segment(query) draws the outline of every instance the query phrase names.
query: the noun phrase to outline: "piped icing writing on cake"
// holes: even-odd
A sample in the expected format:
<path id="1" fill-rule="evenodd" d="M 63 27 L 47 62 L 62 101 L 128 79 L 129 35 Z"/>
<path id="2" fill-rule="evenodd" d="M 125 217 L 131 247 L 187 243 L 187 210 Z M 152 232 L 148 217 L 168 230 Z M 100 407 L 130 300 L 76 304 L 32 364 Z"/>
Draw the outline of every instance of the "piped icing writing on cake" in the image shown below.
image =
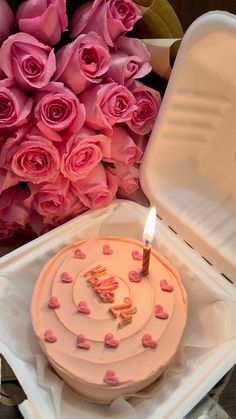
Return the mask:
<path id="1" fill-rule="evenodd" d="M 137 271 L 133 270 L 129 272 L 128 277 L 129 275 L 129 279 L 132 283 L 133 282 L 139 283 L 142 279 L 142 277 Z"/>
<path id="2" fill-rule="evenodd" d="M 100 265 L 97 265 L 91 269 L 87 271 L 84 273 L 84 277 L 88 277 L 95 275 L 98 277 L 103 275 L 106 274 L 106 267 L 103 267 L 103 266 L 99 264 Z"/>
<path id="3" fill-rule="evenodd" d="M 77 336 L 77 339 L 76 344 L 79 349 L 89 350 L 91 346 L 90 345 L 87 341 L 84 335 L 82 334 L 81 334 Z"/>
<path id="4" fill-rule="evenodd" d="M 61 281 L 64 283 L 69 283 L 73 282 L 73 279 L 71 275 L 67 272 L 63 272 L 61 275 Z"/>
<path id="5" fill-rule="evenodd" d="M 157 347 L 157 341 L 154 339 L 153 339 L 151 334 L 149 333 L 145 333 L 142 338 L 142 343 L 145 348 L 149 348 L 154 349 Z"/>
<path id="6" fill-rule="evenodd" d="M 164 320 L 169 318 L 169 314 L 168 313 L 164 311 L 163 306 L 159 304 L 157 304 L 154 309 L 154 313 L 156 318 L 162 319 Z"/>
<path id="7" fill-rule="evenodd" d="M 77 306 L 77 311 L 83 314 L 89 315 L 91 313 L 91 309 L 88 306 L 86 301 L 80 301 Z"/>
<path id="8" fill-rule="evenodd" d="M 110 307 L 109 307 L 108 311 L 111 313 L 114 318 L 117 318 L 118 316 L 117 310 L 120 311 L 128 309 L 132 306 L 132 299 L 128 297 L 125 297 L 124 300 L 124 304 L 115 305 Z"/>
<path id="9" fill-rule="evenodd" d="M 104 340 L 104 344 L 106 348 L 117 348 L 119 346 L 119 342 L 114 336 L 112 333 L 107 333 L 105 336 Z"/>
<path id="10" fill-rule="evenodd" d="M 118 324 L 118 328 L 121 328 L 128 324 L 132 322 L 132 314 L 135 314 L 137 311 L 137 307 L 133 307 L 132 304 L 132 300 L 129 296 L 124 298 L 124 303 L 122 304 L 116 305 L 109 307 L 108 311 L 112 314 L 112 315 L 116 320 L 120 315 L 121 319 Z"/>
<path id="11" fill-rule="evenodd" d="M 114 293 L 115 289 L 117 289 L 119 284 L 117 280 L 116 280 L 114 276 L 109 276 L 103 279 L 99 279 L 99 277 L 104 276 L 106 273 L 106 268 L 101 266 L 102 265 L 97 265 L 97 266 L 93 268 L 86 272 L 85 273 L 84 275 L 89 283 L 95 291 L 101 300 L 106 303 L 109 302 L 109 303 L 113 303 L 115 299 L 115 295 Z"/>
<path id="12" fill-rule="evenodd" d="M 167 292 L 172 292 L 173 290 L 173 286 L 171 284 L 170 285 L 166 279 L 164 279 L 160 281 L 160 286 L 162 291 Z"/>
<path id="13" fill-rule="evenodd" d="M 138 261 L 142 261 L 143 257 L 143 255 L 137 250 L 133 250 L 132 253 L 132 257 L 133 259 Z"/>
<path id="14" fill-rule="evenodd" d="M 103 249 L 103 254 L 105 255 L 109 255 L 113 254 L 113 251 L 110 245 L 111 244 L 104 244 Z"/>
<path id="15" fill-rule="evenodd" d="M 57 341 L 57 337 L 56 336 L 53 332 L 54 331 L 48 330 L 47 329 L 44 333 L 44 340 L 49 343 L 53 343 Z"/>
<path id="16" fill-rule="evenodd" d="M 129 316 L 125 316 L 119 321 L 118 326 L 119 329 L 124 327 L 126 325 L 132 322 L 132 315 L 127 315 Z"/>
<path id="17" fill-rule="evenodd" d="M 49 299 L 48 303 L 48 307 L 52 309 L 55 309 L 60 308 L 60 303 L 57 297 L 53 296 Z"/>
<path id="18" fill-rule="evenodd" d="M 84 251 L 80 249 L 76 249 L 74 253 L 74 257 L 79 259 L 83 259 L 87 258 L 87 256 Z"/>
<path id="19" fill-rule="evenodd" d="M 107 370 L 103 379 L 104 382 L 110 385 L 115 386 L 119 384 L 119 379 L 116 374 L 114 370 L 108 369 L 110 370 Z"/>
<path id="20" fill-rule="evenodd" d="M 120 315 L 122 318 L 126 318 L 124 317 L 132 314 L 135 314 L 137 311 L 137 307 L 131 307 L 131 308 L 126 310 L 122 310 L 120 313 Z"/>

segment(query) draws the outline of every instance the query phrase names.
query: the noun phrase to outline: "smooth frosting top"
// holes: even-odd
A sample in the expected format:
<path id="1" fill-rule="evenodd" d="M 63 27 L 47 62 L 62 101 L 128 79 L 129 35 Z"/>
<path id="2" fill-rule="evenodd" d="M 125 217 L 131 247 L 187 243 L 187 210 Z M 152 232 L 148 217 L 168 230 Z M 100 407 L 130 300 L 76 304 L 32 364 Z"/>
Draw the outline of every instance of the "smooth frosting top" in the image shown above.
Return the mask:
<path id="1" fill-rule="evenodd" d="M 177 272 L 156 250 L 151 250 L 149 273 L 148 277 L 141 277 L 143 243 L 136 240 L 118 237 L 100 237 L 79 242 L 65 248 L 47 263 L 41 273 L 36 284 L 32 300 L 31 310 L 34 329 L 47 356 L 63 371 L 83 382 L 98 386 L 104 386 L 108 383 L 119 386 L 140 381 L 155 374 L 160 367 L 166 365 L 177 349 L 186 322 L 187 312 L 187 297 Z M 89 272 L 94 269 L 100 271 L 95 276 Z"/>

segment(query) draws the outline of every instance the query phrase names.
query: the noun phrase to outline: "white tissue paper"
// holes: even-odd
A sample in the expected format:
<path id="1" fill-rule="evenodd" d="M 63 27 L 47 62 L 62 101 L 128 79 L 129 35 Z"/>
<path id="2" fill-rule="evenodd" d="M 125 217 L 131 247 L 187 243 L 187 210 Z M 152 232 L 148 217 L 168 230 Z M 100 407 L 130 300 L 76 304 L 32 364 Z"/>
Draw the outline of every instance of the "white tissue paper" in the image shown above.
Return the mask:
<path id="1" fill-rule="evenodd" d="M 156 417 L 166 419 L 183 417 L 233 364 L 231 353 L 236 350 L 236 325 L 235 321 L 236 289 L 230 284 L 167 227 L 158 220 L 153 246 L 169 259 L 179 272 L 189 297 L 189 311 L 186 329 L 178 351 L 164 374 L 154 383 L 128 400 L 121 398 L 114 401 L 110 406 L 93 404 L 81 399 L 72 392 L 54 372 L 43 355 L 32 329 L 29 309 L 32 292 L 39 273 L 45 263 L 60 249 L 72 242 L 99 235 L 111 235 L 128 236 L 141 240 L 147 209 L 135 203 L 121 200 L 116 202 L 105 209 L 89 212 L 44 235 L 1 259 L 0 264 L 0 351 L 11 366 L 28 397 L 19 407 L 25 419 L 75 419 L 79 417 L 92 419 L 107 418 L 125 419 L 134 418 L 140 419 Z"/>

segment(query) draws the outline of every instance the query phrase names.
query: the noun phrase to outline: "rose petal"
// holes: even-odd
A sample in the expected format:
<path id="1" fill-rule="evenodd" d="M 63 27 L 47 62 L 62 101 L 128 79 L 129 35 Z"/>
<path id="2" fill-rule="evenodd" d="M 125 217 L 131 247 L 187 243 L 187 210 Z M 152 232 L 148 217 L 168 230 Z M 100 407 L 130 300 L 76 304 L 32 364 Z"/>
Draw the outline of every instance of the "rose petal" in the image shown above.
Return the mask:
<path id="1" fill-rule="evenodd" d="M 52 46 L 58 43 L 61 36 L 61 32 L 65 31 L 67 27 L 68 23 L 66 12 L 65 1 L 63 0 L 52 0 L 52 3 L 48 5 L 46 1 L 36 0 L 28 0 L 19 6 L 17 13 L 17 18 L 20 31 L 29 33 L 34 36 L 40 41 L 48 45 Z"/>

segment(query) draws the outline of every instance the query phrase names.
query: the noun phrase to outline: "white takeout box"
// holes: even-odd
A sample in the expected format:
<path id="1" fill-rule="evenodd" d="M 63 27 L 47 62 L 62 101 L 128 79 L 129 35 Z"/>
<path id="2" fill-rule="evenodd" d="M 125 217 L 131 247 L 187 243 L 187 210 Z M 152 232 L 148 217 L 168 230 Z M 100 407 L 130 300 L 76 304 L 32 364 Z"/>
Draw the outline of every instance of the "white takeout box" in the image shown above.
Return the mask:
<path id="1" fill-rule="evenodd" d="M 236 44 L 236 16 L 218 12 L 207 14 L 197 20 L 190 28 L 183 39 L 168 86 L 159 116 L 148 145 L 141 171 L 141 184 L 151 203 L 157 207 L 158 214 L 163 220 L 158 222 L 154 243 L 177 267 L 187 286 L 194 284 L 196 290 L 202 288 L 203 293 L 199 300 L 204 298 L 210 288 L 215 289 L 222 304 L 235 306 L 228 324 L 218 324 L 224 330 L 235 329 L 236 287 L 232 284 L 236 279 L 236 184 L 236 124 L 235 120 L 236 106 L 235 84 Z M 147 209 L 133 202 L 118 200 L 105 209 L 88 212 L 7 255 L 0 260 L 0 273 L 8 272 L 17 285 L 18 294 L 25 292 L 20 286 L 21 277 L 17 278 L 18 272 L 28 274 L 39 271 L 45 262 L 62 247 L 74 241 L 86 237 L 88 231 L 98 234 L 132 236 L 140 239 Z M 236 334 L 217 344 L 196 359 L 193 354 L 190 364 L 177 384 L 173 387 L 169 376 L 169 388 L 162 389 L 162 400 L 155 394 L 145 402 L 136 399 L 133 404 L 137 418 L 181 419 L 236 362 Z M 58 415 L 53 414 L 49 390 L 43 386 L 43 377 L 37 379 L 35 367 L 24 361 L 24 356 L 11 348 L 13 340 L 19 338 L 20 333 L 9 337 L 6 330 L 0 337 L 0 350 L 12 367 L 28 397 L 19 408 L 26 419 L 73 419 L 77 417 L 74 397 L 66 392 L 56 409 Z M 103 407 L 81 402 L 84 418 L 98 418 L 109 417 L 124 418 L 133 417 L 117 411 L 115 417 Z M 208 319 L 200 325 L 209 334 Z M 187 327 L 187 333 L 198 332 Z M 2 288 L 0 296 L 8 292 Z M 220 314 L 216 320 L 221 320 Z"/>

